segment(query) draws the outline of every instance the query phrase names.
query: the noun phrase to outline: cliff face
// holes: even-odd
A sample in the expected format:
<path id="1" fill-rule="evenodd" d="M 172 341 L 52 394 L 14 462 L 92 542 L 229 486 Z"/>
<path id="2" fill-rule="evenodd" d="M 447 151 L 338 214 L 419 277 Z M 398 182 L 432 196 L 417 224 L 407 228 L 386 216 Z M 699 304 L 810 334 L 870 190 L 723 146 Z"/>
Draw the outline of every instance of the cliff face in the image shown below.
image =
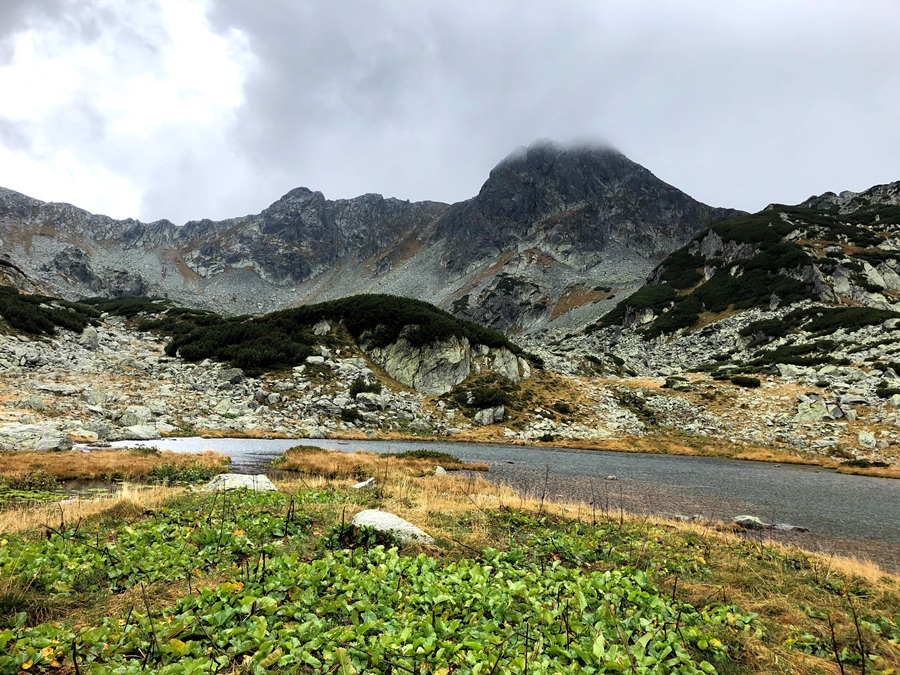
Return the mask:
<path id="1" fill-rule="evenodd" d="M 636 288 L 663 256 L 682 245 L 712 220 L 737 214 L 698 203 L 614 150 L 588 147 L 569 149 L 543 142 L 516 151 L 493 170 L 477 197 L 451 206 L 435 202 L 412 203 L 371 194 L 336 202 L 303 187 L 293 190 L 259 214 L 222 221 L 193 221 L 179 227 L 168 221 L 145 223 L 94 215 L 70 205 L 46 203 L 0 188 L 0 258 L 15 266 L 32 286 L 67 297 L 148 294 L 166 296 L 183 303 L 237 313 L 267 311 L 364 292 L 385 292 L 428 300 L 459 315 L 511 333 L 530 331 L 550 323 L 578 326 L 598 317 L 615 294 Z"/>

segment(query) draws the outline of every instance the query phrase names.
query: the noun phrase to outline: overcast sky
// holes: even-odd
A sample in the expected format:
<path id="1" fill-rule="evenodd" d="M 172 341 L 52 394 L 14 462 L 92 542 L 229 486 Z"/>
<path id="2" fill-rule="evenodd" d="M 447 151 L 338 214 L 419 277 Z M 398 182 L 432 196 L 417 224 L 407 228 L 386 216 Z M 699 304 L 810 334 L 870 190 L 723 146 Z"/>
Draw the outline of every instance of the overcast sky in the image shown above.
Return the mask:
<path id="1" fill-rule="evenodd" d="M 826 190 L 857 190 L 900 179 L 900 4 L 897 0 L 527 1 L 149 0 L 0 0 L 0 186 L 122 218 L 189 220 L 256 213 L 293 187 L 306 186 L 337 199 L 372 192 L 413 200 L 457 201 L 475 195 L 492 167 L 517 147 L 538 139 L 606 141 L 665 180 L 706 203 L 755 211 L 772 202 L 795 203 Z"/>

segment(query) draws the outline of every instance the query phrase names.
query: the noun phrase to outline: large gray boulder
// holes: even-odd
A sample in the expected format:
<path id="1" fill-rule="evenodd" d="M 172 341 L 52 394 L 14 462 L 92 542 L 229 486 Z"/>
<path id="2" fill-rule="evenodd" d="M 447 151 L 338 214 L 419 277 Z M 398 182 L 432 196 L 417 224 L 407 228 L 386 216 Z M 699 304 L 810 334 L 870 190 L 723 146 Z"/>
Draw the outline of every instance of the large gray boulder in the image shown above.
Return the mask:
<path id="1" fill-rule="evenodd" d="M 409 341 L 402 337 L 390 345 L 369 350 L 369 357 L 386 370 L 391 377 L 423 394 L 430 395 L 439 395 L 445 393 L 464 380 L 470 374 L 472 357 L 469 341 L 465 338 L 452 337 L 442 342 L 419 346 L 412 345 Z"/>
<path id="2" fill-rule="evenodd" d="M 35 390 L 39 391 L 52 393 L 61 396 L 70 396 L 77 393 L 81 390 L 76 386 L 62 383 L 49 383 L 43 382 L 34 384 Z"/>
<path id="3" fill-rule="evenodd" d="M 80 345 L 86 349 L 93 351 L 97 350 L 100 344 L 98 331 L 94 327 L 88 326 L 83 331 L 79 339 Z"/>
<path id="4" fill-rule="evenodd" d="M 404 545 L 415 543 L 429 544 L 434 542 L 433 538 L 415 525 L 391 513 L 373 509 L 369 509 L 358 513 L 351 518 L 350 525 L 357 527 L 370 527 L 378 531 L 391 535 L 399 544 Z"/>
<path id="5" fill-rule="evenodd" d="M 152 422 L 153 414 L 149 407 L 133 405 L 134 406 L 128 406 L 118 421 L 119 425 L 124 427 L 143 426 L 149 425 Z"/>
<path id="6" fill-rule="evenodd" d="M 744 529 L 755 530 L 771 529 L 772 525 L 761 520 L 758 517 L 750 515 L 738 515 L 733 518 L 733 522 L 740 527 Z"/>
<path id="7" fill-rule="evenodd" d="M 134 425 L 122 428 L 120 431 L 120 437 L 124 440 L 156 440 L 161 438 L 161 434 L 157 427 L 150 425 Z"/>
<path id="8" fill-rule="evenodd" d="M 361 392 L 356 395 L 356 403 L 368 410 L 383 410 L 386 408 L 387 404 L 384 397 L 380 394 L 369 392 Z"/>
<path id="9" fill-rule="evenodd" d="M 239 368 L 231 368 L 229 369 L 223 369 L 219 371 L 217 376 L 219 381 L 234 384 L 238 384 L 242 382 L 246 379 L 244 372 Z"/>
<path id="10" fill-rule="evenodd" d="M 798 411 L 793 420 L 794 423 L 814 423 L 833 419 L 824 401 L 819 400 L 810 402 L 801 402 L 798 406 Z"/>
<path id="11" fill-rule="evenodd" d="M 73 442 L 52 423 L 33 424 L 9 423 L 0 425 L 0 450 L 23 451 L 47 451 L 68 450 L 73 446 Z"/>
<path id="12" fill-rule="evenodd" d="M 241 474 L 227 473 L 218 475 L 200 490 L 206 492 L 230 491 L 237 489 L 246 489 L 256 491 L 277 491 L 278 489 L 266 475 L 247 475 Z"/>
<path id="13" fill-rule="evenodd" d="M 503 406 L 494 407 L 480 410 L 474 415 L 474 421 L 481 425 L 489 425 L 501 422 L 505 419 L 505 407 Z"/>

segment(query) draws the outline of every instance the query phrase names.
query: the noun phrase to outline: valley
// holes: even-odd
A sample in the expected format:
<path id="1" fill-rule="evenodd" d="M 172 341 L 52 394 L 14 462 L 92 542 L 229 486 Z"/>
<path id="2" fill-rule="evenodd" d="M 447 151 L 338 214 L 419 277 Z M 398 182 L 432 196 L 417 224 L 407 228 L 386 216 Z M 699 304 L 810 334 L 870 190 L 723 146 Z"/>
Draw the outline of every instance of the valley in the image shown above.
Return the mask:
<path id="1" fill-rule="evenodd" d="M 609 148 L 567 149 L 540 141 L 497 164 L 477 196 L 457 204 L 411 203 L 374 195 L 336 201 L 299 187 L 256 216 L 186 223 L 118 221 L 0 189 L 0 586 L 0 647 L 14 645 L 14 657 L 0 656 L 0 672 L 74 672 L 80 663 L 129 673 L 146 667 L 253 671 L 418 672 L 425 662 L 448 671 L 487 672 L 539 656 L 554 667 L 633 669 L 644 658 L 649 672 L 824 672 L 896 667 L 897 496 L 900 450 L 900 182 L 746 214 L 702 205 Z M 265 559 L 276 582 L 300 589 L 289 567 L 333 581 L 356 564 L 349 586 L 369 589 L 373 568 L 452 582 L 457 568 L 492 560 L 537 595 L 556 583 L 560 631 L 533 626 L 522 614 L 504 625 L 525 627 L 529 647 L 516 644 L 518 632 L 478 635 L 497 649 L 489 662 L 473 650 L 409 659 L 406 641 L 376 646 L 324 617 L 346 599 L 308 605 L 266 583 Z M 645 581 L 656 620 L 697 638 L 656 642 L 645 624 L 624 636 L 618 616 L 586 614 L 576 590 L 623 569 L 603 596 Z M 344 519 L 367 507 L 385 507 L 438 535 L 421 549 L 350 526 Z M 195 491 L 230 465 L 238 473 L 270 472 L 284 494 L 207 497 Z M 317 642 L 291 643 L 275 609 L 315 613 Z M 203 574 L 169 554 L 154 532 L 173 532 L 208 560 Z M 216 624 L 243 645 L 189 627 L 213 625 L 206 601 L 248 618 Z M 602 645 L 573 643 L 568 621 L 590 621 L 608 632 Z M 383 598 L 356 616 L 387 632 L 396 598 Z M 433 645 L 439 622 L 467 621 L 434 601 L 432 627 L 416 624 L 417 637 Z M 116 543 L 121 531 L 148 555 L 149 566 L 136 569 Z M 74 481 L 101 482 L 111 493 L 59 493 Z M 73 556 L 57 577 L 35 562 L 46 555 Z M 454 586 L 439 603 L 472 602 L 467 590 Z M 154 633 L 159 621 L 177 626 L 162 644 Z M 538 648 L 532 630 L 557 646 Z M 109 574 L 98 572 L 97 555 L 106 556 Z M 117 602 L 132 603 L 122 625 Z M 219 508 L 219 534 L 209 524 Z"/>

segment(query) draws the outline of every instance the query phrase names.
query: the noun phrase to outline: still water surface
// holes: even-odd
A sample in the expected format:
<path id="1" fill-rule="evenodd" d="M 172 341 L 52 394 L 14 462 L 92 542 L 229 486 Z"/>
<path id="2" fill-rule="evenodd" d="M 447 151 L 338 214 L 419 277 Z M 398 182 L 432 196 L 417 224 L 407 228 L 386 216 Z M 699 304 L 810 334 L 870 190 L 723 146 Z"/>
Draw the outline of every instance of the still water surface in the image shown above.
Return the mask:
<path id="1" fill-rule="evenodd" d="M 895 557 L 900 549 L 900 480 L 844 475 L 812 467 L 710 458 L 492 444 L 403 441 L 341 441 L 333 439 L 231 439 L 171 438 L 145 442 L 121 442 L 118 446 L 146 445 L 181 452 L 195 452 L 211 449 L 232 457 L 232 471 L 246 473 L 263 471 L 270 460 L 297 444 L 315 445 L 341 451 L 396 452 L 424 447 L 490 465 L 485 477 L 539 497 L 545 491 L 548 498 L 584 502 L 584 509 L 615 512 L 621 507 L 636 513 L 702 515 L 708 518 L 727 521 L 737 514 L 753 514 L 769 522 L 784 522 L 807 527 L 815 534 L 846 540 L 839 548 L 852 553 L 853 540 L 877 541 L 887 545 Z"/>

